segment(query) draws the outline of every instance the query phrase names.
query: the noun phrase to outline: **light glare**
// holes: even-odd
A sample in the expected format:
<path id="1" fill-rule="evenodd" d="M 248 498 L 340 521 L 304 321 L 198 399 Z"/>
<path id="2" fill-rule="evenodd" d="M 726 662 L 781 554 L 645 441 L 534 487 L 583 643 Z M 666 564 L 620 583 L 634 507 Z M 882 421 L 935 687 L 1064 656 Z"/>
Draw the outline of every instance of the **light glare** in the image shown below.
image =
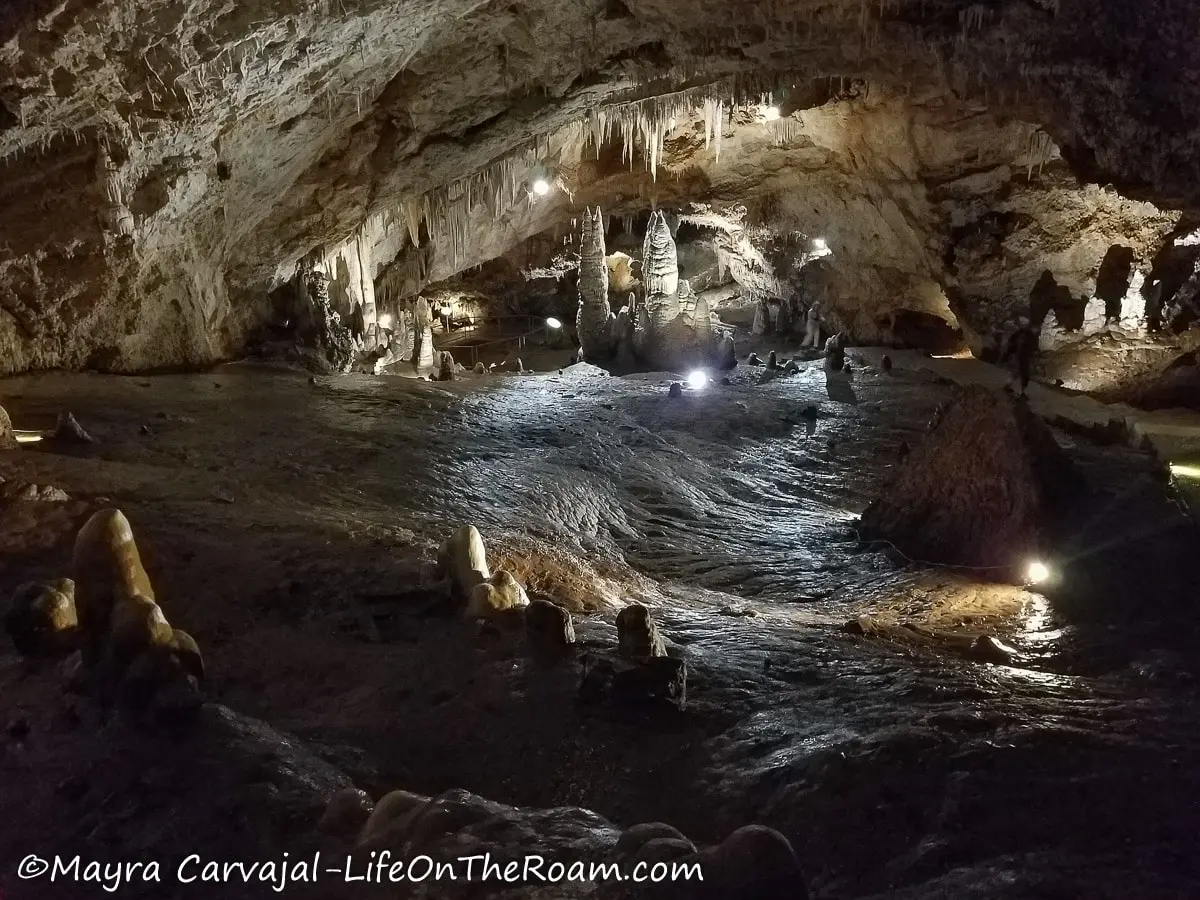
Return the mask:
<path id="1" fill-rule="evenodd" d="M 826 239 L 818 237 L 813 242 L 815 248 L 819 251 L 824 251 L 828 249 Z"/>
<path id="2" fill-rule="evenodd" d="M 764 116 L 767 121 L 774 121 L 779 119 L 781 115 L 779 107 L 773 105 L 765 108 L 764 112 Z"/>
<path id="3" fill-rule="evenodd" d="M 550 184 L 544 179 L 538 179 L 533 183 L 532 188 L 535 194 L 540 196 L 544 196 L 550 192 Z"/>
<path id="4" fill-rule="evenodd" d="M 15 432 L 15 436 L 18 443 L 31 443 L 42 442 L 44 435 L 38 432 Z"/>
<path id="5" fill-rule="evenodd" d="M 546 320 L 546 324 L 549 328 L 554 329 L 558 329 L 562 327 L 562 323 L 559 319 L 552 317 L 548 317 Z"/>
<path id="6" fill-rule="evenodd" d="M 1185 478 L 1200 479 L 1200 467 L 1173 463 L 1169 465 L 1170 471 L 1173 476 L 1180 476 Z"/>
<path id="7" fill-rule="evenodd" d="M 1038 584 L 1044 582 L 1049 578 L 1050 574 L 1049 568 L 1043 563 L 1039 561 L 1034 561 L 1029 564 L 1027 571 L 1027 577 L 1029 582 L 1033 584 Z"/>
<path id="8" fill-rule="evenodd" d="M 696 390 L 702 390 L 707 384 L 709 379 L 707 373 L 701 370 L 695 370 L 688 374 L 687 381 L 689 388 Z"/>
<path id="9" fill-rule="evenodd" d="M 379 317 L 378 322 L 379 327 L 386 330 L 390 329 L 392 325 L 392 316 L 388 314 L 384 314 Z"/>

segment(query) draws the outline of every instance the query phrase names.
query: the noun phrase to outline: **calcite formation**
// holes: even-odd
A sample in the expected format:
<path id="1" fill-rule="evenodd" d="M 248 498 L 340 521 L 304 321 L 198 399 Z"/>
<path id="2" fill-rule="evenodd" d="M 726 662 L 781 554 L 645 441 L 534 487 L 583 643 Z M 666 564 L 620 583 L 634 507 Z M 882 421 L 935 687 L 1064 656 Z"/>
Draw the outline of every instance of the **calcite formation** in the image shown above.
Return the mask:
<path id="1" fill-rule="evenodd" d="M 604 218 L 600 208 L 585 210 L 580 241 L 579 302 L 576 323 L 582 359 L 590 361 L 606 360 L 611 356 L 614 348 L 613 316 L 609 303 L 609 271 L 605 251 Z"/>
<path id="2" fill-rule="evenodd" d="M 1080 486 L 1079 475 L 1046 426 L 1022 402 L 1007 394 L 975 387 L 966 390 L 944 413 L 928 436 L 900 465 L 895 478 L 864 511 L 860 526 L 862 538 L 887 540 L 910 558 L 929 563 L 968 566 L 983 578 L 1020 580 L 1030 559 L 1038 559 Z"/>

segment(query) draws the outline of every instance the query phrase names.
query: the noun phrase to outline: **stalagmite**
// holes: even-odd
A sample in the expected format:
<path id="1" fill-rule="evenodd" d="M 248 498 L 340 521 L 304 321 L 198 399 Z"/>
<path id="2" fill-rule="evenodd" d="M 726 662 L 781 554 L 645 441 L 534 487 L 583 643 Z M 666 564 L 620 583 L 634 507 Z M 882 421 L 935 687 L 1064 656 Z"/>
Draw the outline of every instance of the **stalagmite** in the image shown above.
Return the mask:
<path id="1" fill-rule="evenodd" d="M 582 358 L 595 361 L 610 358 L 613 350 L 613 317 L 608 299 L 608 265 L 606 259 L 602 212 L 597 206 L 594 211 L 589 208 L 584 213 L 580 247 L 579 300 L 576 323 Z"/>
<path id="2" fill-rule="evenodd" d="M 756 304 L 754 321 L 752 327 L 752 334 L 756 336 L 761 336 L 766 334 L 771 330 L 772 324 L 772 319 L 768 305 L 764 299 L 760 299 Z"/>
<path id="3" fill-rule="evenodd" d="M 425 298 L 418 298 L 415 305 L 415 322 L 416 344 L 413 357 L 413 367 L 419 373 L 429 372 L 435 368 L 435 361 L 432 328 L 432 317 L 429 305 Z"/>
<path id="4" fill-rule="evenodd" d="M 732 369 L 737 365 L 736 356 L 736 345 L 733 336 L 726 333 L 721 336 L 717 346 L 714 363 L 717 368 L 721 370 L 727 370 Z"/>
<path id="5" fill-rule="evenodd" d="M 643 247 L 643 262 L 642 266 L 646 305 L 652 330 L 664 328 L 680 314 L 678 294 L 679 283 L 676 247 L 664 215 L 659 211 L 651 215 Z"/>

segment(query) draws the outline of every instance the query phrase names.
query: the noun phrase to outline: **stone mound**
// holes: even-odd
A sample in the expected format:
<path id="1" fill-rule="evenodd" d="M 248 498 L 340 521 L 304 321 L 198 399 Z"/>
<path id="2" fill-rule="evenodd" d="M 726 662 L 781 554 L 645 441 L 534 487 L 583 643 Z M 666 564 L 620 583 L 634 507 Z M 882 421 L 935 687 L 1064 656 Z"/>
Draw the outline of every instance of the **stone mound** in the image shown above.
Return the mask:
<path id="1" fill-rule="evenodd" d="M 0 450 L 12 449 L 16 449 L 18 445 L 11 422 L 9 415 L 1 405 L 0 407 Z"/>
<path id="2" fill-rule="evenodd" d="M 1048 533 L 1060 518 L 1080 484 L 1078 474 L 1046 426 L 1020 401 L 1009 394 L 972 386 L 964 391 L 925 439 L 899 465 L 896 477 L 862 515 L 859 535 L 866 540 L 886 540 L 912 559 L 939 564 L 980 568 L 980 575 L 998 580 L 1020 579 L 1029 560 L 1038 556 Z"/>

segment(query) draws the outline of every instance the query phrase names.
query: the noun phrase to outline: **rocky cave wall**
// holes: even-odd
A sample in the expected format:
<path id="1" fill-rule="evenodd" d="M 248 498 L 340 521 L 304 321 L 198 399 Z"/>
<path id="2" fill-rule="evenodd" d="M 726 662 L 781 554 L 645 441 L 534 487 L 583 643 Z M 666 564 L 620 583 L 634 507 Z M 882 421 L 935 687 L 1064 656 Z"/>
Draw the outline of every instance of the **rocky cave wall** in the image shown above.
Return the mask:
<path id="1" fill-rule="evenodd" d="M 1074 172 L 1165 208 L 1194 206 L 1198 195 L 1197 108 L 1189 36 L 1198 32 L 1200 13 L 1188 0 L 1154 0 L 1125 9 L 1097 0 L 967 3 L 962 0 L 894 0 L 878 5 L 842 2 L 628 2 L 476 4 L 465 0 L 323 0 L 317 3 L 218 0 L 66 1 L 16 0 L 0 12 L 0 202 L 0 371 L 89 365 L 124 371 L 206 363 L 236 353 L 252 325 L 269 315 L 268 293 L 294 275 L 296 262 L 309 253 L 344 257 L 347 299 L 356 280 L 363 297 L 412 235 L 452 233 L 451 249 L 406 264 L 421 281 L 435 280 L 498 254 L 545 227 L 547 204 L 528 202 L 530 168 L 561 156 L 549 142 L 598 107 L 739 75 L 746 96 L 776 83 L 810 85 L 824 78 L 861 79 L 880 102 L 902 95 L 919 110 L 936 97 L 953 97 L 944 126 L 970 144 L 973 117 L 1043 124 L 1047 137 L 1031 147 L 1041 157 L 1051 139 Z M 815 217 L 846 265 L 821 286 L 842 298 L 906 295 L 944 314 L 943 293 L 969 328 L 973 301 L 1017 290 L 1038 265 L 1017 260 L 1002 280 L 961 273 L 997 256 L 970 248 L 948 272 L 942 227 L 946 186 L 992 172 L 974 206 L 1007 204 L 1000 258 L 1042 236 L 1026 207 L 1052 205 L 1043 188 L 1020 190 L 1020 153 L 987 153 L 975 163 L 939 138 L 922 147 L 921 120 L 866 129 L 804 87 L 785 100 L 810 138 L 790 165 L 743 174 L 801 225 Z M 469 200 L 501 225 L 469 248 L 453 183 L 491 166 L 503 188 Z M 1064 217 L 1075 216 L 1101 242 L 1139 210 L 1116 197 L 1063 196 Z M 805 196 L 779 185 L 830 150 L 817 135 L 841 133 L 848 149 L 840 167 Z M 871 269 L 851 265 L 833 221 L 887 224 L 871 246 Z M 1086 288 L 1094 263 L 1061 246 L 1050 253 L 1065 280 Z M 847 301 L 845 313 L 863 329 L 876 318 L 871 303 Z M 110 151 L 116 172 L 101 172 L 100 146 Z M 721 154 L 733 171 L 739 164 L 730 145 Z M 654 201 L 668 179 L 658 180 L 646 199 Z M 1006 164 L 1015 174 L 1007 182 L 994 171 Z M 846 209 L 869 201 L 870 214 Z"/>

